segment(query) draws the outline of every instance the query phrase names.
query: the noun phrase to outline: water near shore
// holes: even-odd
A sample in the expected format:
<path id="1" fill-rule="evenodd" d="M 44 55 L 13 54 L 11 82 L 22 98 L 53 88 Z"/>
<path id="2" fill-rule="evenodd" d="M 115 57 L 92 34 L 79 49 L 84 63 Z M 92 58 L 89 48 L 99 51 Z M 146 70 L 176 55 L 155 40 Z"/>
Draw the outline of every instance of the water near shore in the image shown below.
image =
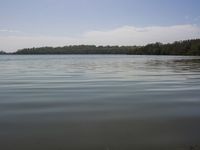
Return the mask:
<path id="1" fill-rule="evenodd" d="M 110 55 L 66 55 L 12 56 L 7 55 L 5 56 L 0 56 L 0 149 L 5 150 L 108 150 L 159 149 L 191 149 L 193 145 L 200 144 L 200 57 L 160 56 L 140 56 Z"/>

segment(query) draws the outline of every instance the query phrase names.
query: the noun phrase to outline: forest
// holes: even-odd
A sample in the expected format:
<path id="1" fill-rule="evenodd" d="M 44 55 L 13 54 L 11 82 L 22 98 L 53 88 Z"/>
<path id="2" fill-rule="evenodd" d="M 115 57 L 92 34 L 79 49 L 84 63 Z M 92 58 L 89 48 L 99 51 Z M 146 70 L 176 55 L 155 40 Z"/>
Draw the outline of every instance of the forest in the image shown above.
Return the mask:
<path id="1" fill-rule="evenodd" d="M 26 54 L 76 54 L 117 54 L 138 55 L 187 55 L 200 56 L 200 39 L 192 39 L 194 40 L 175 41 L 177 42 L 167 44 L 157 43 L 148 44 L 144 46 L 105 46 L 85 45 L 75 45 L 60 47 L 47 47 L 29 48 L 21 49 L 9 54 L 21 54 L 19 55 Z M 5 52 L 1 51 L 0 54 L 6 54 Z"/>

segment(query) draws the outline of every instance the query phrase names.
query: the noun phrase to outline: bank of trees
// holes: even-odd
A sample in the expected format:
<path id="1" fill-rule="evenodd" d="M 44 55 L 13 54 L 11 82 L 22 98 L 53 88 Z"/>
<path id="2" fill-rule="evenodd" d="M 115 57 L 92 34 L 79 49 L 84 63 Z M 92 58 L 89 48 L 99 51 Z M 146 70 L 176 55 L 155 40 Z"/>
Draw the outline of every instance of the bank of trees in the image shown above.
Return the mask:
<path id="1" fill-rule="evenodd" d="M 169 44 L 156 43 L 145 45 L 147 46 L 104 46 L 84 45 L 73 46 L 55 47 L 48 47 L 32 48 L 28 48 L 20 50 L 12 54 L 118 54 L 139 55 L 200 55 L 200 39 L 193 39 L 195 40 L 190 40 L 180 41 Z"/>
<path id="2" fill-rule="evenodd" d="M 2 51 L 0 51 L 0 55 L 6 54 L 6 52 Z"/>

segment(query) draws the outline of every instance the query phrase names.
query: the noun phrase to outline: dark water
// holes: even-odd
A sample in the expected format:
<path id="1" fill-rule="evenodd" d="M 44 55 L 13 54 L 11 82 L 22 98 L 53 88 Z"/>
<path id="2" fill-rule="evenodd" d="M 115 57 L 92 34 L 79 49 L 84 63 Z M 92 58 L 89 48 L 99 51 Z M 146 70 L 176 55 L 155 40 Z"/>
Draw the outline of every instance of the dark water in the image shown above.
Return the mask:
<path id="1" fill-rule="evenodd" d="M 0 56 L 0 150 L 107 150 L 160 149 L 165 150 L 178 149 L 199 149 L 200 143 L 200 57 L 157 56 L 104 56 L 106 55 L 92 56 L 88 55 L 84 56 L 75 55 L 63 56 L 50 56 Z"/>

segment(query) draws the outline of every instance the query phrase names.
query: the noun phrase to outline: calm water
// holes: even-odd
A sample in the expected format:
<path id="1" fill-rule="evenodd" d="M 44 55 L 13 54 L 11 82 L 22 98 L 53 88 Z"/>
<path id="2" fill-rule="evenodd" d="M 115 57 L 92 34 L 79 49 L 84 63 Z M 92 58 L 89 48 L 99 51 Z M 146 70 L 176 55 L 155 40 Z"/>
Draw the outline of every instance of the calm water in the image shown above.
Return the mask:
<path id="1" fill-rule="evenodd" d="M 179 149 L 189 149 L 196 144 L 200 147 L 200 57 L 155 56 L 143 56 L 85 55 L 87 56 L 73 55 L 66 56 L 64 55 L 48 55 L 44 56 L 0 56 L 0 150 L 107 150 L 160 149 L 164 150 Z"/>

